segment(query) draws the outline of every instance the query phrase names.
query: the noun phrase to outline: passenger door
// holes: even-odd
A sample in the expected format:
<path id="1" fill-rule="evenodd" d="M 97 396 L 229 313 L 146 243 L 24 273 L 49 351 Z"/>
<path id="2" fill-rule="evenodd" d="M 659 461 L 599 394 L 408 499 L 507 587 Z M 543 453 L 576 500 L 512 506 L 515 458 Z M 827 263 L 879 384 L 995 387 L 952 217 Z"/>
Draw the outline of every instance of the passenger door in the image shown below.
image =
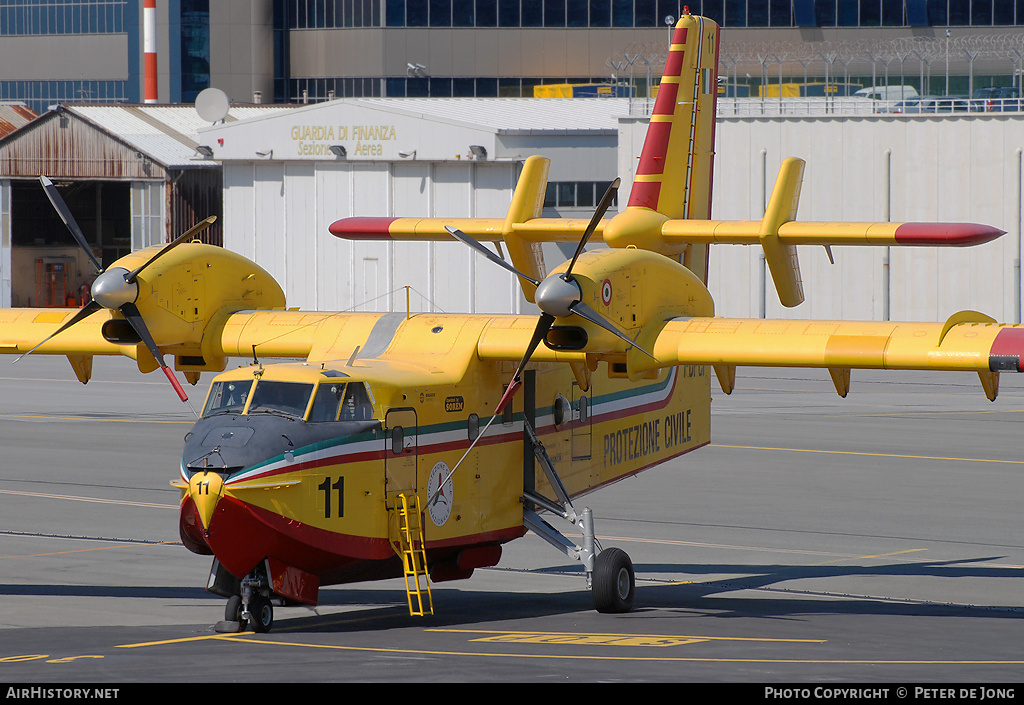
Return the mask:
<path id="1" fill-rule="evenodd" d="M 386 506 L 390 509 L 401 503 L 397 498 L 400 493 L 414 494 L 417 489 L 417 460 L 418 454 L 417 431 L 417 419 L 415 410 L 411 408 L 398 408 L 387 411 L 385 419 L 385 494 Z"/>

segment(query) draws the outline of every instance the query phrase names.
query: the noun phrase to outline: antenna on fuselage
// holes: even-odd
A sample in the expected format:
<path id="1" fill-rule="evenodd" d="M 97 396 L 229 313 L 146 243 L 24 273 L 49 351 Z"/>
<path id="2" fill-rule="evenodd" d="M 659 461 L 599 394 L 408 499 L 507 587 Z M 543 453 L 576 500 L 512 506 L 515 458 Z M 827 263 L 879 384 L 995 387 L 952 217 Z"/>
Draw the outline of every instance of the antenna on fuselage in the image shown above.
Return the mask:
<path id="1" fill-rule="evenodd" d="M 346 364 L 346 366 L 351 366 L 356 359 L 361 348 L 361 346 L 356 346 Z"/>

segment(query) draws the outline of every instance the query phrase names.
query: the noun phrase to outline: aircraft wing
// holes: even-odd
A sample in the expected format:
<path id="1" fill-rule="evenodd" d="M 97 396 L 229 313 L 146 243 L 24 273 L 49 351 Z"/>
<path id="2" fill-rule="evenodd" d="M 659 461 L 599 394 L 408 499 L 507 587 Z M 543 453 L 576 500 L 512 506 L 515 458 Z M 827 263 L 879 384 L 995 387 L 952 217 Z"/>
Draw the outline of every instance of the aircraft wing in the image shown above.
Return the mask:
<path id="1" fill-rule="evenodd" d="M 79 309 L 47 308 L 14 308 L 0 310 L 0 353 L 24 354 L 68 322 L 78 313 Z M 85 319 L 62 332 L 60 336 L 39 346 L 37 352 L 41 354 L 121 354 L 121 346 L 103 339 L 101 328 L 113 317 L 107 310 Z"/>
<path id="2" fill-rule="evenodd" d="M 735 366 L 829 368 L 840 396 L 849 391 L 850 369 L 878 369 L 972 371 L 978 373 L 988 398 L 995 399 L 999 371 L 1024 372 L 1024 326 L 1000 324 L 978 312 L 964 311 L 952 316 L 944 323 L 878 322 L 704 318 L 675 319 L 665 322 L 653 346 L 654 356 L 664 365 L 696 364 L 714 366 L 724 391 L 731 392 Z M 653 367 L 653 362 L 645 363 L 645 356 L 633 353 L 637 364 Z"/>

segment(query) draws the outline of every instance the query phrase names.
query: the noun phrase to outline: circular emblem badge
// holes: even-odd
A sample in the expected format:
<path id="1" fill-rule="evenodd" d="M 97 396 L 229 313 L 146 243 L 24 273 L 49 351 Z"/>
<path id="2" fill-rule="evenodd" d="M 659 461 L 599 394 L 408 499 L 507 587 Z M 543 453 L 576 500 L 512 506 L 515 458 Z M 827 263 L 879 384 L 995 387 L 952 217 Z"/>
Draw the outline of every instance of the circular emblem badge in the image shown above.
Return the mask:
<path id="1" fill-rule="evenodd" d="M 439 527 L 445 524 L 451 514 L 453 498 L 453 483 L 449 476 L 450 471 L 446 463 L 439 461 L 432 467 L 427 486 L 427 512 L 432 522 Z"/>
<path id="2" fill-rule="evenodd" d="M 612 298 L 612 286 L 610 280 L 606 279 L 602 282 L 601 294 L 603 303 L 607 307 L 610 303 Z"/>

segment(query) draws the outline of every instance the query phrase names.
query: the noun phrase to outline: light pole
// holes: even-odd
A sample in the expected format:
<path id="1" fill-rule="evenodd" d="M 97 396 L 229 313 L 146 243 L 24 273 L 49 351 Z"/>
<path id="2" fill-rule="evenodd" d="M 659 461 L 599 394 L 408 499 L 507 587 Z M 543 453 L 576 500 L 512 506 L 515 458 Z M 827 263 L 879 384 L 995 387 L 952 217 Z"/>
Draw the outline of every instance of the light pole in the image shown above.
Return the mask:
<path id="1" fill-rule="evenodd" d="M 946 28 L 945 33 L 946 38 L 945 57 L 945 95 L 949 96 L 949 48 L 950 30 Z"/>

